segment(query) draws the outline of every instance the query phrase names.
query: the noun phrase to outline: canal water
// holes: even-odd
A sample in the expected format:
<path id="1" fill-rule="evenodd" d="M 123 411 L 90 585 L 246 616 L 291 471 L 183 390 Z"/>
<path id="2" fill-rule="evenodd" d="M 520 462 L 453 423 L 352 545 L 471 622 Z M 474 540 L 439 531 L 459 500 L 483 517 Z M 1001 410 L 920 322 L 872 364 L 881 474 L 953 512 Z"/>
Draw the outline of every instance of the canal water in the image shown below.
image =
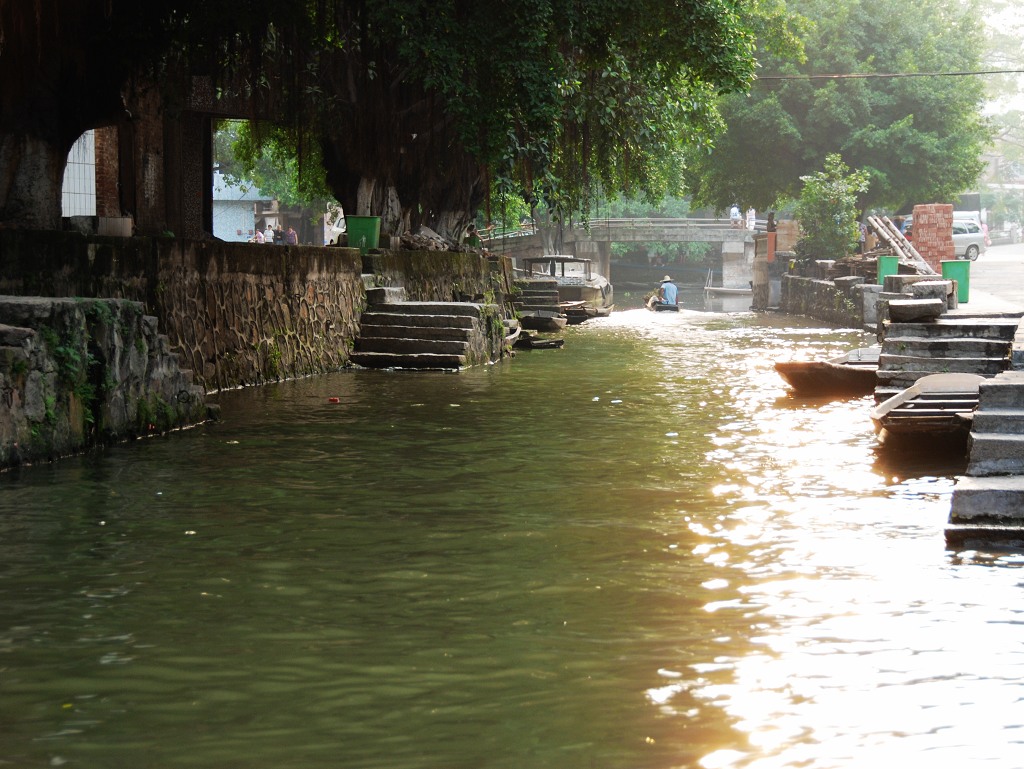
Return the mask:
<path id="1" fill-rule="evenodd" d="M 868 418 L 870 398 L 827 401 L 794 399 L 771 368 L 776 359 L 828 356 L 872 341 L 860 332 L 828 330 L 793 317 L 705 311 L 702 296 L 678 314 L 628 310 L 564 331 L 565 348 L 519 352 L 515 360 L 454 374 L 357 371 L 222 394 L 220 423 L 0 475 L 0 766 L 171 769 L 623 769 L 816 767 L 1017 765 L 1024 736 L 1021 562 L 1014 554 L 947 553 L 942 533 L 960 460 L 880 452 Z"/>

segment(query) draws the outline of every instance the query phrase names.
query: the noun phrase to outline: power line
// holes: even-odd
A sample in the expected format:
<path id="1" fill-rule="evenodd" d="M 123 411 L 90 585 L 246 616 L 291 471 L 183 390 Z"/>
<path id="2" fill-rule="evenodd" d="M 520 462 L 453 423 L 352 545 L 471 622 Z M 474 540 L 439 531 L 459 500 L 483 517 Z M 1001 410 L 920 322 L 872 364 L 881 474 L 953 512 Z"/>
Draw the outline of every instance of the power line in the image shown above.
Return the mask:
<path id="1" fill-rule="evenodd" d="M 905 73 L 853 73 L 819 74 L 771 75 L 758 75 L 755 80 L 772 81 L 791 81 L 825 79 L 841 80 L 846 79 L 876 79 L 899 78 L 942 77 L 957 77 L 985 75 L 1024 74 L 1024 69 L 1014 69 L 1010 70 L 995 70 Z"/>

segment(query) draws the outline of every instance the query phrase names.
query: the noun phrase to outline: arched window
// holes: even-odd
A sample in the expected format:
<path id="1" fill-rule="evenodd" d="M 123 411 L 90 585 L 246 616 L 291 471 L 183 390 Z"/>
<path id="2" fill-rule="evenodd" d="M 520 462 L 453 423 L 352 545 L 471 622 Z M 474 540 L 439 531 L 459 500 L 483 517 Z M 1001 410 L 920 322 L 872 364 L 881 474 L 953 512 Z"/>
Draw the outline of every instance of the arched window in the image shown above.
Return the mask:
<path id="1" fill-rule="evenodd" d="M 88 130 L 79 137 L 69 153 L 64 175 L 62 191 L 62 213 L 63 217 L 78 216 L 96 216 L 96 205 L 95 135 L 93 130 Z"/>

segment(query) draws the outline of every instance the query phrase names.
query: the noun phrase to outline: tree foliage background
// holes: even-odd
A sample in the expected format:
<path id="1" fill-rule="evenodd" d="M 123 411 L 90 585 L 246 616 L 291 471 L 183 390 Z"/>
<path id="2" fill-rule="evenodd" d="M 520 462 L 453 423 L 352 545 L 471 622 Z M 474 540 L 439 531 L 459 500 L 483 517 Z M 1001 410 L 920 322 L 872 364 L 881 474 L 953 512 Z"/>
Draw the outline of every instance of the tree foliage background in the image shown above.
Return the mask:
<path id="1" fill-rule="evenodd" d="M 310 151 L 307 139 L 316 139 L 330 188 L 349 211 L 381 213 L 391 231 L 424 222 L 444 231 L 462 224 L 486 200 L 491 183 L 559 212 L 585 211 L 587 198 L 599 187 L 658 197 L 678 182 L 684 148 L 704 145 L 717 127 L 716 96 L 745 88 L 753 76 L 753 28 L 783 24 L 771 0 L 529 0 L 464 0 L 259 0 L 242 8 L 225 0 L 157 0 L 144 4 L 120 0 L 0 0 L 0 100 L 0 148 L 19 147 L 23 178 L 0 188 L 22 194 L 35 155 L 49 153 L 58 159 L 82 131 L 117 120 L 124 114 L 124 88 L 137 77 L 160 83 L 171 112 L 187 102 L 194 76 L 211 77 L 216 92 L 289 129 L 300 153 Z M 30 136 L 42 140 L 26 149 L 21 139 Z M 0 212 L 16 212 L 0 199 Z"/>
<path id="2" fill-rule="evenodd" d="M 795 249 L 799 258 L 838 259 L 853 253 L 859 241 L 859 234 L 857 199 L 868 189 L 868 175 L 864 170 L 852 171 L 843 163 L 839 154 L 828 154 L 822 171 L 802 177 L 803 186 L 795 211 L 804 235 L 797 243 Z"/>
<path id="3" fill-rule="evenodd" d="M 759 79 L 748 95 L 732 95 L 722 99 L 722 112 L 727 128 L 712 152 L 692 155 L 686 178 L 697 202 L 723 209 L 734 202 L 764 210 L 799 194 L 801 177 L 821 169 L 828 154 L 838 152 L 846 163 L 869 174 L 870 188 L 859 197 L 860 206 L 898 209 L 908 204 L 946 200 L 973 186 L 983 167 L 981 155 L 992 133 L 981 113 L 985 84 L 977 77 L 814 78 L 810 75 L 863 73 L 906 74 L 977 71 L 985 45 L 978 4 L 956 0 L 923 0 L 910 4 L 893 0 L 789 0 L 789 8 L 811 22 L 804 35 L 805 61 L 779 56 L 761 45 Z M 786 80 L 768 79 L 780 75 L 794 78 Z"/>

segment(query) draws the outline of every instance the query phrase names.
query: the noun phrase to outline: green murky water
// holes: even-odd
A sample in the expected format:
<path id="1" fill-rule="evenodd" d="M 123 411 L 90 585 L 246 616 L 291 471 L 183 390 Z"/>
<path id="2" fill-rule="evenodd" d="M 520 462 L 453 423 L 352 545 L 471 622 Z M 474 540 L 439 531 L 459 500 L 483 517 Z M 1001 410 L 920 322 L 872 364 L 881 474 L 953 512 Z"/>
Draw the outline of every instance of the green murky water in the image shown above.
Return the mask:
<path id="1" fill-rule="evenodd" d="M 1013 764 L 1023 733 L 1018 681 L 1024 673 L 1018 560 L 944 552 L 943 534 L 956 463 L 878 454 L 867 414 L 871 399 L 808 402 L 790 398 L 770 366 L 775 359 L 824 355 L 864 344 L 863 334 L 822 329 L 795 318 L 690 311 L 672 315 L 633 310 L 566 330 L 563 350 L 522 352 L 511 362 L 455 374 L 359 371 L 223 394 L 221 423 L 0 476 L 0 766 L 228 769 L 595 769 L 897 766 L 932 754 L 969 766 Z"/>

